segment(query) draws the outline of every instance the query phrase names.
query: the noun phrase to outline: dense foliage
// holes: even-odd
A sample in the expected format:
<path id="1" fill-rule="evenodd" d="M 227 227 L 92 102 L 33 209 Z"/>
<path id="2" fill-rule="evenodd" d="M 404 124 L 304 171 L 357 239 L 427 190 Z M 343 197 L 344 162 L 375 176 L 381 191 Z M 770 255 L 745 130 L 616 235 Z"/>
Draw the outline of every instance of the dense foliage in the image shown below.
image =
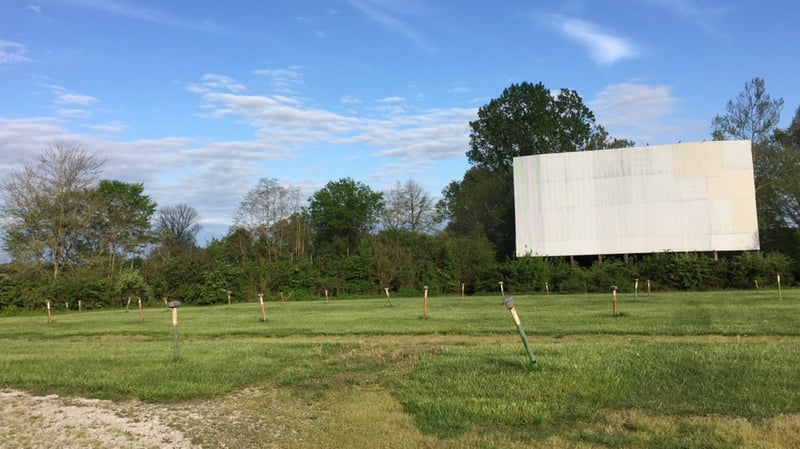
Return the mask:
<path id="1" fill-rule="evenodd" d="M 511 160 L 516 156 L 562 151 L 585 151 L 630 146 L 634 143 L 609 136 L 576 92 L 564 89 L 555 94 L 540 84 L 514 84 L 482 108 L 470 126 L 469 168 L 461 180 L 449 183 L 437 204 L 414 179 L 399 183 L 385 193 L 349 178 L 330 181 L 304 204 L 298 188 L 264 177 L 244 196 L 227 235 L 198 248 L 199 215 L 191 205 L 158 206 L 143 193 L 143 185 L 97 179 L 102 163 L 76 143 L 58 143 L 12 173 L 2 182 L 3 248 L 12 261 L 0 267 L 0 309 L 6 313 L 45 306 L 46 301 L 95 308 L 121 305 L 136 297 L 153 303 L 171 299 L 197 304 L 253 300 L 262 292 L 266 300 L 277 301 L 384 294 L 384 288 L 401 295 L 416 295 L 427 285 L 432 293 L 496 292 L 501 280 L 509 292 L 603 292 L 615 285 L 630 292 L 639 278 L 641 292 L 647 285 L 660 290 L 684 290 L 764 287 L 777 284 L 779 274 L 784 285 L 791 285 L 800 274 L 800 108 L 787 130 L 777 128 L 782 100 L 771 100 L 761 79 L 755 78 L 711 125 L 714 139 L 752 139 L 762 253 L 727 253 L 717 260 L 710 254 L 657 254 L 578 259 L 512 257 L 515 236 Z"/>

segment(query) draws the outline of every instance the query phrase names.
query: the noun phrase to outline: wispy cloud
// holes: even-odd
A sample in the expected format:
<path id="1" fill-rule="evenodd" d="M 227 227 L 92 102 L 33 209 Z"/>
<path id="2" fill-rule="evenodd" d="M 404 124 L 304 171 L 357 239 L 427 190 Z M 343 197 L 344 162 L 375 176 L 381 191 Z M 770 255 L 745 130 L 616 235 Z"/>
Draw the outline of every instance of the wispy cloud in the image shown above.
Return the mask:
<path id="1" fill-rule="evenodd" d="M 628 40 L 603 30 L 597 25 L 580 19 L 565 17 L 557 15 L 552 15 L 547 17 L 552 25 L 568 38 L 580 44 L 586 48 L 590 56 L 597 64 L 605 66 L 612 65 L 622 60 L 638 56 L 639 51 L 635 45 Z"/>
<path id="2" fill-rule="evenodd" d="M 407 102 L 404 97 L 396 96 L 391 96 L 378 99 L 374 101 L 374 104 L 368 106 L 368 110 L 372 112 L 376 112 L 379 114 L 387 116 L 397 116 L 398 114 L 402 114 L 406 112 Z"/>
<path id="3" fill-rule="evenodd" d="M 44 150 L 47 145 L 60 138 L 64 138 L 68 135 L 60 120 L 50 117 L 34 117 L 22 119 L 0 118 L 0 148 L 13 149 L 13 151 L 0 151 L 0 175 L 4 175 L 9 168 L 14 166 L 19 162 L 28 158 Z"/>
<path id="4" fill-rule="evenodd" d="M 435 53 L 437 49 L 418 31 L 400 17 L 404 15 L 418 14 L 418 11 L 411 9 L 407 3 L 398 3 L 388 2 L 384 0 L 347 0 L 347 2 L 366 16 L 390 32 L 398 34 L 402 36 L 411 42 L 416 46 L 429 53 Z"/>
<path id="5" fill-rule="evenodd" d="M 315 27 L 312 32 L 317 39 L 324 39 L 328 37 L 328 32 L 325 30 L 320 28 L 317 22 L 319 21 L 315 18 L 306 16 L 298 16 L 294 19 L 301 25 L 311 27 Z"/>
<path id="6" fill-rule="evenodd" d="M 214 31 L 223 31 L 220 27 L 208 21 L 186 19 L 161 10 L 145 7 L 139 4 L 127 2 L 122 0 L 55 0 L 61 3 L 94 10 L 104 13 L 164 26 L 207 32 Z"/>
<path id="7" fill-rule="evenodd" d="M 705 2 L 701 3 L 685 0 L 643 0 L 647 3 L 653 4 L 664 8 L 687 21 L 692 23 L 711 35 L 722 38 L 728 38 L 726 34 L 719 30 L 714 19 L 726 10 L 732 8 L 732 2 L 725 2 L 720 6 L 712 6 Z"/>
<path id="8" fill-rule="evenodd" d="M 88 106 L 98 102 L 98 100 L 94 97 L 86 95 L 64 93 L 57 96 L 55 102 L 63 105 Z"/>
<path id="9" fill-rule="evenodd" d="M 468 93 L 472 90 L 467 86 L 467 84 L 463 82 L 456 82 L 452 84 L 452 87 L 448 89 L 448 92 L 455 94 L 463 94 Z"/>
<path id="10" fill-rule="evenodd" d="M 403 97 L 397 96 L 389 96 L 391 97 L 386 97 L 376 100 L 377 103 L 405 103 L 406 101 L 407 100 Z"/>
<path id="11" fill-rule="evenodd" d="M 679 102 L 677 98 L 671 95 L 669 86 L 656 86 L 633 83 L 620 83 L 606 86 L 603 90 L 597 93 L 587 104 L 595 113 L 599 122 L 605 126 L 634 126 L 643 122 L 660 118 L 668 115 L 674 112 Z"/>
<path id="12" fill-rule="evenodd" d="M 83 119 L 91 117 L 92 113 L 88 110 L 75 108 L 63 108 L 57 110 L 56 113 L 59 117 L 70 119 Z"/>
<path id="13" fill-rule="evenodd" d="M 202 82 L 189 84 L 188 89 L 191 92 L 200 94 L 215 91 L 241 92 L 245 90 L 245 86 L 239 83 L 232 78 L 224 75 L 210 73 L 202 76 L 201 81 Z"/>
<path id="14" fill-rule="evenodd" d="M 362 101 L 358 98 L 353 96 L 347 95 L 345 95 L 340 98 L 340 102 L 347 105 L 357 105 L 362 103 Z"/>
<path id="15" fill-rule="evenodd" d="M 303 66 L 295 65 L 286 68 L 260 69 L 253 72 L 256 75 L 267 77 L 270 81 L 270 85 L 274 92 L 283 95 L 291 96 L 298 95 L 300 89 L 303 84 Z"/>
<path id="16" fill-rule="evenodd" d="M 93 116 L 93 112 L 89 108 L 100 102 L 97 98 L 89 95 L 79 94 L 70 92 L 66 87 L 55 84 L 42 84 L 43 87 L 51 91 L 54 98 L 53 101 L 55 115 L 63 119 L 85 119 Z"/>
<path id="17" fill-rule="evenodd" d="M 365 144 L 377 151 L 377 155 L 382 157 L 429 161 L 463 156 L 468 134 L 468 122 L 475 117 L 475 109 L 434 110 L 417 113 L 406 113 L 407 98 L 397 96 L 385 97 L 375 100 L 365 108 L 372 113 L 368 118 L 351 111 L 346 115 L 323 109 L 307 106 L 300 98 L 275 95 L 244 95 L 219 90 L 202 93 L 204 116 L 209 119 L 232 119 L 245 122 L 257 129 L 257 135 L 266 143 L 263 148 L 287 154 L 293 148 L 324 143 L 335 145 Z M 360 105 L 359 100 L 344 96 L 343 101 L 351 105 Z"/>
<path id="18" fill-rule="evenodd" d="M 17 42 L 11 41 L 0 40 L 0 66 L 8 64 L 27 62 L 30 59 L 26 56 L 27 52 L 27 48 L 24 45 Z"/>
<path id="19" fill-rule="evenodd" d="M 598 123 L 602 124 L 613 136 L 633 139 L 638 145 L 674 142 L 701 133 L 703 128 L 707 128 L 708 124 L 707 120 L 681 120 L 671 117 L 680 104 L 680 99 L 672 95 L 670 86 L 662 85 L 650 85 L 638 83 L 620 83 L 606 86 L 603 90 L 597 93 L 587 104 L 595 113 Z"/>
<path id="20" fill-rule="evenodd" d="M 431 175 L 445 165 L 450 170 L 465 163 L 464 152 L 468 143 L 469 121 L 475 118 L 476 109 L 446 109 L 392 112 L 371 110 L 373 106 L 401 106 L 414 99 L 389 96 L 371 100 L 341 97 L 353 109 L 343 113 L 316 106 L 300 97 L 271 94 L 254 95 L 250 85 L 223 74 L 209 74 L 202 77 L 188 89 L 200 99 L 199 117 L 222 126 L 228 123 L 244 124 L 252 129 L 250 136 L 210 140 L 177 136 L 127 141 L 115 134 L 126 130 L 125 123 L 118 121 L 89 121 L 73 123 L 58 113 L 81 115 L 91 110 L 77 104 L 54 110 L 53 116 L 27 119 L 0 119 L 0 148 L 11 148 L 15 151 L 0 151 L 0 178 L 20 159 L 29 159 L 58 140 L 77 140 L 106 160 L 103 177 L 127 182 L 143 183 L 147 193 L 160 205 L 187 203 L 199 208 L 205 235 L 223 236 L 240 200 L 259 176 L 281 174 L 281 167 L 302 166 L 302 179 L 291 179 L 286 182 L 302 182 L 309 195 L 327 180 L 342 176 L 355 176 L 383 186 L 413 175 L 441 181 L 452 175 L 448 170 Z M 92 100 L 57 85 L 45 85 L 55 98 L 92 105 Z M 353 160 L 344 160 L 350 157 L 371 160 L 366 168 Z M 261 76 L 278 75 L 282 72 L 269 72 Z"/>

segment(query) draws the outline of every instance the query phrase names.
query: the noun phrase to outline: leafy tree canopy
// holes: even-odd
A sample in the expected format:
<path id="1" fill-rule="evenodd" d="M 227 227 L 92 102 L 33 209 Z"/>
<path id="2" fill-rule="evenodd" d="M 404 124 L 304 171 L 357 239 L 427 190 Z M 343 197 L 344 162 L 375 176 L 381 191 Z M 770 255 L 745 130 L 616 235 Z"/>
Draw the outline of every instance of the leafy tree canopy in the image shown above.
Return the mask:
<path id="1" fill-rule="evenodd" d="M 784 102 L 782 98 L 774 100 L 767 94 L 764 79 L 757 77 L 746 83 L 744 89 L 735 100 L 729 100 L 726 104 L 726 113 L 715 117 L 712 122 L 712 136 L 714 140 L 723 140 L 734 139 L 751 140 L 755 146 L 766 144 L 773 134 L 776 127 L 780 120 L 780 113 Z"/>
<path id="2" fill-rule="evenodd" d="M 533 84 L 525 82 L 519 84 L 513 84 L 504 90 L 500 97 L 492 100 L 478 110 L 478 120 L 470 122 L 470 149 L 466 154 L 471 163 L 484 166 L 493 171 L 501 170 L 510 172 L 513 157 L 540 154 L 576 151 L 587 149 L 594 135 L 598 133 L 594 115 L 583 103 L 579 94 L 573 90 L 561 89 L 556 95 L 541 83 Z"/>
<path id="3" fill-rule="evenodd" d="M 337 181 L 331 181 L 313 195 L 310 200 L 309 213 L 315 228 L 316 236 L 315 241 L 320 247 L 339 242 L 344 245 L 342 249 L 349 253 L 353 249 L 357 248 L 360 236 L 371 230 L 378 219 L 384 207 L 383 195 L 367 186 L 350 178 L 343 178 Z"/>
<path id="4" fill-rule="evenodd" d="M 514 253 L 515 237 L 512 166 L 514 157 L 632 146 L 634 142 L 612 138 L 604 128 L 596 124 L 594 115 L 575 90 L 564 89 L 555 93 L 541 84 L 523 83 L 510 85 L 501 95 L 479 109 L 477 120 L 470 122 L 470 148 L 466 154 L 473 166 L 460 182 L 451 183 L 444 191 L 440 209 L 448 220 L 448 229 L 461 235 L 467 235 L 480 228 L 496 248 L 498 262 Z"/>
<path id="5" fill-rule="evenodd" d="M 3 243 L 4 249 L 15 259 L 49 266 L 52 272 L 52 278 L 56 279 L 62 269 L 82 262 L 86 254 L 85 232 L 94 211 L 94 183 L 104 162 L 90 153 L 78 142 L 59 141 L 49 147 L 32 162 L 25 162 L 20 168 L 12 170 L 0 186 L 4 198 L 0 206 L 3 216 L 4 232 Z"/>

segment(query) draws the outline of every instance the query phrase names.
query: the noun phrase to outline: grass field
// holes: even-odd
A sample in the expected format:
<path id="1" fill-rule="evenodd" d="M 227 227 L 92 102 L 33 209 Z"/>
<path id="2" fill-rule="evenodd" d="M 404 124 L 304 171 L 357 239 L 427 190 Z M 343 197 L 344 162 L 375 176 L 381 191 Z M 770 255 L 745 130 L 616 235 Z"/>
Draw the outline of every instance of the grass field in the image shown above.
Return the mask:
<path id="1" fill-rule="evenodd" d="M 385 298 L 266 304 L 267 321 L 262 321 L 258 303 L 179 308 L 179 360 L 175 363 L 171 314 L 163 308 L 145 308 L 143 324 L 136 309 L 55 313 L 51 324 L 45 315 L 0 318 L 0 386 L 30 391 L 123 401 L 137 399 L 177 410 L 191 405 L 205 411 L 203 417 L 171 423 L 202 447 L 371 448 L 377 447 L 726 448 L 800 448 L 800 290 L 784 290 L 780 300 L 776 291 L 754 292 L 662 293 L 619 296 L 620 316 L 612 316 L 611 295 L 513 296 L 538 364 L 531 365 L 501 295 L 482 297 L 431 297 L 426 320 L 422 318 L 422 298 Z"/>

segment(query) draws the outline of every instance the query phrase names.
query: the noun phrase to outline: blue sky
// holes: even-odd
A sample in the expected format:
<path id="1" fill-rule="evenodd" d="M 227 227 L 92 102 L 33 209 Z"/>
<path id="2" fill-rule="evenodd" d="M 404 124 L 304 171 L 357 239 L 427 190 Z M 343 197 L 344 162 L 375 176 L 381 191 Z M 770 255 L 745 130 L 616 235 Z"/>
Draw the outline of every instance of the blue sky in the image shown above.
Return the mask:
<path id="1" fill-rule="evenodd" d="M 243 196 L 263 177 L 276 178 L 284 185 L 298 186 L 308 196 L 331 181 L 350 176 L 380 192 L 411 178 L 437 196 L 451 180 L 460 180 L 467 167 L 468 122 L 476 117 L 476 111 L 514 82 L 541 82 L 550 89 L 575 89 L 612 135 L 630 139 L 641 145 L 708 139 L 712 120 L 756 75 L 765 79 L 768 93 L 785 100 L 781 126 L 787 126 L 800 102 L 797 25 L 800 18 L 800 5 L 791 1 L 720 0 L 506 1 L 438 0 L 292 0 L 264 1 L 4 0 L 0 5 L 0 176 L 58 140 L 76 140 L 105 160 L 103 178 L 142 183 L 147 193 L 161 206 L 187 203 L 199 211 L 203 228 L 199 243 L 224 235 Z"/>

